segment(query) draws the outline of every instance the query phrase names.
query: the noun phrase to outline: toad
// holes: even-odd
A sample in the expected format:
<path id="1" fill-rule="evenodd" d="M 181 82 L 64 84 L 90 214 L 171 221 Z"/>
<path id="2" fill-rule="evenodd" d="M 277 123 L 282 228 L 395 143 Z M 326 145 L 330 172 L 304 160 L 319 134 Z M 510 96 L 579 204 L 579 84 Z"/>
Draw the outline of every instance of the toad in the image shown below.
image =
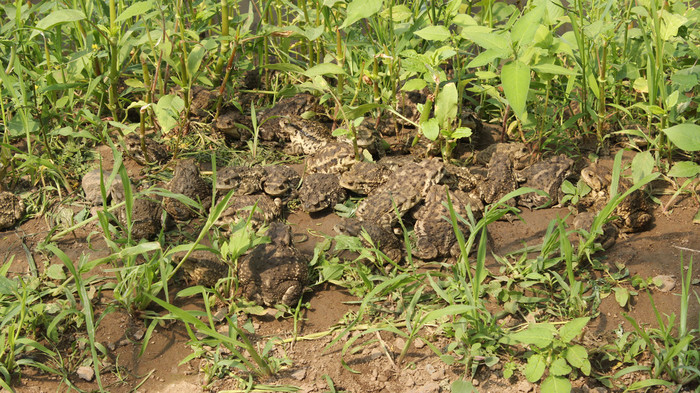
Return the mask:
<path id="1" fill-rule="evenodd" d="M 180 194 L 196 202 L 200 203 L 202 208 L 208 209 L 211 203 L 211 188 L 204 179 L 200 176 L 200 172 L 198 167 L 192 159 L 188 159 L 179 162 L 175 168 L 173 177 L 167 185 L 167 189 L 171 192 L 176 194 Z M 171 197 L 166 197 L 163 201 L 163 207 L 175 220 L 184 221 L 195 217 L 197 212 L 193 207 Z"/>
<path id="2" fill-rule="evenodd" d="M 333 208 L 336 204 L 341 203 L 347 198 L 347 194 L 344 189 L 340 186 L 337 176 L 335 175 L 323 173 L 313 173 L 307 175 L 304 179 L 301 187 L 299 191 L 299 196 L 303 210 L 310 213 L 319 212 L 328 208 Z"/>

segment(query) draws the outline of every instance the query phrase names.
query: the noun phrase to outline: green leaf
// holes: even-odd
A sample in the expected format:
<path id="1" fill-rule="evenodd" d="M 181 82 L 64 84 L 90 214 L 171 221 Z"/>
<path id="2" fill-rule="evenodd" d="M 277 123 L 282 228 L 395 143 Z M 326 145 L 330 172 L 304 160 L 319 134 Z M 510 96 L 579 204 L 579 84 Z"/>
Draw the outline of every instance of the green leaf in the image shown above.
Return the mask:
<path id="1" fill-rule="evenodd" d="M 361 19 L 370 17 L 379 11 L 383 5 L 383 1 L 371 0 L 354 0 L 347 6 L 347 17 L 339 29 L 343 29 L 351 25 Z"/>
<path id="2" fill-rule="evenodd" d="M 201 45 L 197 45 L 189 54 L 187 60 L 187 71 L 189 75 L 190 81 L 194 81 L 192 79 L 199 69 L 205 54 L 206 54 L 206 49 Z"/>
<path id="3" fill-rule="evenodd" d="M 569 393 L 572 387 L 570 382 L 568 379 L 552 375 L 551 375 L 542 382 L 541 388 L 541 393 Z"/>
<path id="4" fill-rule="evenodd" d="M 533 65 L 532 68 L 535 72 L 539 73 L 543 73 L 557 75 L 561 75 L 574 76 L 579 74 L 571 69 L 565 68 L 561 66 L 553 64 L 540 64 L 538 65 Z"/>
<path id="5" fill-rule="evenodd" d="M 46 275 L 50 278 L 54 280 L 65 280 L 66 276 L 64 270 L 63 271 L 64 266 L 60 264 L 52 264 L 46 271 Z"/>
<path id="6" fill-rule="evenodd" d="M 287 72 L 292 72 L 303 73 L 304 71 L 305 70 L 297 65 L 289 63 L 275 63 L 273 64 L 268 64 L 263 66 L 263 68 L 280 71 Z"/>
<path id="7" fill-rule="evenodd" d="M 549 368 L 550 374 L 557 376 L 565 376 L 571 373 L 572 369 L 567 363 L 564 358 L 558 357 L 552 363 Z"/>
<path id="8" fill-rule="evenodd" d="M 402 86 L 401 91 L 414 91 L 421 90 L 428 84 L 425 80 L 417 78 L 416 78 L 409 80 Z"/>
<path id="9" fill-rule="evenodd" d="M 316 65 L 309 69 L 303 72 L 304 75 L 308 77 L 317 77 L 315 76 L 334 74 L 332 75 L 341 74 L 345 74 L 344 69 L 336 64 L 330 63 L 322 63 Z"/>
<path id="10" fill-rule="evenodd" d="M 451 37 L 451 35 L 449 31 L 446 27 L 441 25 L 435 26 L 429 26 L 422 29 L 414 33 L 424 39 L 430 41 L 443 41 Z"/>
<path id="11" fill-rule="evenodd" d="M 505 96 L 514 112 L 519 119 L 523 120 L 526 115 L 526 108 L 527 96 L 530 84 L 530 67 L 517 59 L 503 66 L 501 74 L 502 83 Z"/>
<path id="12" fill-rule="evenodd" d="M 466 138 L 470 137 L 472 135 L 472 131 L 471 128 L 467 127 L 459 127 L 453 131 L 450 137 L 453 139 L 457 139 Z"/>
<path id="13" fill-rule="evenodd" d="M 161 126 L 163 134 L 166 134 L 176 126 L 178 122 L 181 113 L 184 109 L 184 101 L 179 96 L 167 94 L 169 95 L 162 96 L 154 107 L 154 112 Z"/>
<path id="14" fill-rule="evenodd" d="M 580 368 L 584 365 L 588 358 L 588 354 L 584 346 L 578 345 L 574 345 L 567 348 L 564 355 L 566 359 L 573 367 Z"/>
<path id="15" fill-rule="evenodd" d="M 576 337 L 580 335 L 586 325 L 589 321 L 591 317 L 581 317 L 570 321 L 560 328 L 559 333 L 560 337 L 563 342 L 567 343 Z"/>
<path id="16" fill-rule="evenodd" d="M 509 57 L 511 53 L 509 49 L 495 48 L 491 48 L 493 49 L 488 49 L 482 52 L 471 60 L 466 67 L 473 68 L 480 67 L 492 63 L 496 59 L 500 59 Z"/>
<path id="17" fill-rule="evenodd" d="M 532 43 L 532 40 L 540 24 L 543 15 L 546 8 L 541 6 L 539 6 L 524 13 L 513 26 L 511 30 L 511 37 L 513 42 L 517 42 L 519 47 Z"/>
<path id="18" fill-rule="evenodd" d="M 443 128 L 448 128 L 449 124 L 456 118 L 458 106 L 458 95 L 456 87 L 454 83 L 447 83 L 439 93 L 436 100 L 435 115 L 438 121 L 439 126 Z"/>
<path id="19" fill-rule="evenodd" d="M 674 164 L 672 168 L 669 170 L 668 175 L 670 177 L 678 177 L 691 178 L 697 176 L 700 172 L 700 165 L 694 162 L 690 161 L 682 161 Z"/>
<path id="20" fill-rule="evenodd" d="M 544 357 L 540 354 L 534 354 L 529 358 L 524 371 L 524 373 L 528 381 L 533 383 L 539 381 L 543 375 L 545 371 L 546 367 L 546 362 Z"/>
<path id="21" fill-rule="evenodd" d="M 647 175 L 651 174 L 655 166 L 655 162 L 652 154 L 648 151 L 644 151 L 636 154 L 632 161 L 631 165 L 633 182 L 636 183 Z"/>
<path id="22" fill-rule="evenodd" d="M 464 379 L 456 379 L 452 384 L 450 389 L 451 393 L 470 393 L 477 392 L 477 391 L 471 382 L 463 380 Z"/>
<path id="23" fill-rule="evenodd" d="M 691 151 L 700 151 L 700 126 L 689 123 L 681 124 L 662 130 L 675 145 L 682 150 Z"/>
<path id="24" fill-rule="evenodd" d="M 492 31 L 492 29 L 485 26 L 470 26 L 462 29 L 461 33 L 462 37 L 467 39 L 486 49 L 495 49 L 508 50 L 511 54 L 510 43 L 510 37 L 505 34 L 507 33 L 497 33 Z"/>
<path id="25" fill-rule="evenodd" d="M 439 127 L 438 122 L 436 118 L 432 118 L 427 121 L 421 124 L 421 128 L 424 136 L 429 139 L 435 141 L 439 134 Z"/>
<path id="26" fill-rule="evenodd" d="M 667 381 L 659 379 L 648 379 L 639 381 L 633 383 L 627 387 L 626 391 L 630 391 L 648 388 L 654 386 L 673 386 L 674 383 Z"/>
<path id="27" fill-rule="evenodd" d="M 115 20 L 116 23 L 120 23 L 130 18 L 138 16 L 143 15 L 149 11 L 153 8 L 153 1 L 143 1 L 134 3 L 130 6 L 119 15 Z"/>
<path id="28" fill-rule="evenodd" d="M 87 18 L 82 11 L 73 9 L 64 9 L 60 10 L 54 11 L 41 20 L 36 24 L 36 28 L 42 30 L 46 30 L 59 24 L 79 21 Z"/>
<path id="29" fill-rule="evenodd" d="M 618 287 L 613 288 L 613 289 L 616 301 L 617 301 L 620 307 L 626 307 L 629 301 L 630 295 L 629 291 L 626 288 Z"/>
<path id="30" fill-rule="evenodd" d="M 507 337 L 520 343 L 528 345 L 535 345 L 541 348 L 544 348 L 552 343 L 554 336 L 551 328 L 544 324 L 532 324 L 525 330 L 508 335 Z"/>

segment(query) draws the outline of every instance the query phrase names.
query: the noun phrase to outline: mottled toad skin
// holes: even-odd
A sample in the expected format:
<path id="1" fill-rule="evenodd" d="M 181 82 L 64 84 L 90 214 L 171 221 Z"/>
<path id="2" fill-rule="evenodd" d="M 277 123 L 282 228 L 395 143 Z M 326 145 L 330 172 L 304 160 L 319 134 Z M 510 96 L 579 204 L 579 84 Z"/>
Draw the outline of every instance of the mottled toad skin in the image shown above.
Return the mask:
<path id="1" fill-rule="evenodd" d="M 349 170 L 341 174 L 339 180 L 341 186 L 350 191 L 363 195 L 368 195 L 373 190 L 388 180 L 392 176 L 392 171 L 386 166 L 371 162 L 355 162 Z"/>
<path id="2" fill-rule="evenodd" d="M 286 97 L 282 99 L 274 106 L 259 113 L 258 117 L 259 131 L 259 135 L 262 140 L 288 140 L 289 135 L 281 130 L 279 119 L 291 116 L 299 116 L 307 112 L 321 112 L 322 109 L 318 103 L 318 99 L 309 93 L 300 93 L 292 97 Z"/>
<path id="3" fill-rule="evenodd" d="M 245 124 L 247 120 L 243 114 L 235 108 L 224 108 L 216 119 L 214 124 L 216 129 L 221 132 L 235 139 L 247 139 L 251 133 L 244 128 L 238 126 L 241 124 Z"/>
<path id="4" fill-rule="evenodd" d="M 325 173 L 338 175 L 346 171 L 356 162 L 353 148 L 349 143 L 336 142 L 328 144 L 313 154 L 306 158 L 305 163 L 307 173 Z"/>
<path id="5" fill-rule="evenodd" d="M 199 169 L 192 159 L 180 161 L 176 166 L 173 177 L 167 186 L 168 190 L 174 193 L 183 195 L 195 201 L 201 201 L 203 209 L 208 209 L 211 203 L 211 191 L 210 187 L 207 183 L 200 175 Z M 163 207 L 175 220 L 184 221 L 195 217 L 197 213 L 189 206 L 173 198 L 165 198 L 163 202 Z"/>
<path id="6" fill-rule="evenodd" d="M 620 202 L 611 215 L 618 217 L 612 222 L 621 232 L 626 233 L 639 232 L 647 230 L 652 226 L 654 218 L 650 213 L 651 205 L 646 195 L 643 190 L 639 189 L 633 192 Z M 611 171 L 596 164 L 592 164 L 581 171 L 581 177 L 587 185 L 591 188 L 591 192 L 582 199 L 578 207 L 580 211 L 587 207 L 594 211 L 598 211 L 604 207 L 610 199 Z M 632 185 L 624 179 L 620 179 L 618 193 L 622 194 Z"/>
<path id="7" fill-rule="evenodd" d="M 279 125 L 282 133 L 286 135 L 290 143 L 286 146 L 286 150 L 289 154 L 298 155 L 307 155 L 314 154 L 333 140 L 330 128 L 316 120 L 308 120 L 304 119 L 299 116 L 290 116 L 279 119 Z"/>
<path id="8" fill-rule="evenodd" d="M 490 163 L 494 155 L 499 156 L 507 156 L 510 160 L 514 169 L 517 170 L 523 170 L 530 162 L 531 156 L 525 144 L 521 143 L 496 143 L 489 146 L 485 149 L 477 153 L 476 158 L 477 164 L 486 165 Z"/>
<path id="9" fill-rule="evenodd" d="M 265 170 L 259 167 L 228 166 L 217 170 L 216 187 L 218 191 L 225 193 L 233 189 L 237 195 L 250 195 L 262 191 L 262 181 L 265 175 Z"/>
<path id="10" fill-rule="evenodd" d="M 437 184 L 444 175 L 444 165 L 440 159 L 434 158 L 417 163 L 407 163 L 399 168 L 388 181 L 374 190 L 366 199 L 359 203 L 355 213 L 357 218 L 363 221 L 372 222 L 385 228 L 390 228 L 399 220 L 394 209 L 395 204 L 400 217 L 420 202 L 431 186 Z"/>
<path id="11" fill-rule="evenodd" d="M 147 157 L 143 154 L 144 152 L 141 145 L 141 138 L 136 134 L 132 133 L 125 136 L 124 141 L 127 153 L 132 157 L 141 163 L 158 163 L 163 164 L 170 160 L 170 155 L 163 145 L 146 136 L 144 140 Z"/>
<path id="12" fill-rule="evenodd" d="M 299 196 L 303 210 L 310 213 L 319 212 L 325 209 L 334 207 L 335 205 L 344 201 L 347 197 L 346 191 L 340 186 L 337 176 L 331 174 L 319 173 L 313 173 L 306 176 L 299 192 Z"/>
<path id="13" fill-rule="evenodd" d="M 24 216 L 25 208 L 23 201 L 17 196 L 7 191 L 2 191 L 0 194 L 0 230 L 2 230 L 13 227 Z"/>
<path id="14" fill-rule="evenodd" d="M 520 205 L 529 208 L 542 206 L 549 202 L 556 204 L 560 202 L 563 196 L 561 189 L 562 182 L 572 174 L 573 160 L 562 154 L 536 163 L 517 173 L 517 177 L 524 182 L 523 186 L 545 191 L 549 196 L 532 193 L 525 194 L 519 197 L 518 202 Z"/>
<path id="15" fill-rule="evenodd" d="M 490 204 L 499 201 L 502 197 L 518 188 L 517 182 L 513 172 L 513 168 L 511 160 L 508 155 L 504 155 L 494 154 L 489 162 L 487 178 L 486 182 L 482 185 L 482 197 L 485 203 Z M 505 202 L 513 206 L 515 202 L 512 199 Z"/>
<path id="16" fill-rule="evenodd" d="M 133 239 L 138 240 L 142 239 L 153 240 L 157 238 L 163 226 L 162 214 L 163 210 L 160 197 L 156 195 L 137 195 L 133 200 L 131 217 L 132 225 L 130 232 Z M 125 197 L 125 193 L 123 184 L 120 178 L 116 178 L 109 189 L 114 203 L 120 203 L 124 201 Z M 126 206 L 124 206 L 116 210 L 116 216 L 122 227 L 127 228 Z M 132 193 L 136 193 L 135 187 L 131 185 Z"/>
<path id="17" fill-rule="evenodd" d="M 213 287 L 222 279 L 228 277 L 228 265 L 220 259 L 219 255 L 206 250 L 197 250 L 192 252 L 188 258 L 182 265 L 182 271 L 186 282 L 190 285 L 201 285 L 207 287 Z M 178 264 L 181 260 L 181 255 L 174 258 Z"/>
<path id="18" fill-rule="evenodd" d="M 273 199 L 267 195 L 262 194 L 256 195 L 233 195 L 230 200 L 228 206 L 214 224 L 220 226 L 225 226 L 231 223 L 236 223 L 242 220 L 247 220 L 251 213 L 253 206 L 255 207 L 251 220 L 255 228 L 261 225 L 272 221 L 281 215 L 281 208 L 282 202 L 278 199 Z"/>
<path id="19" fill-rule="evenodd" d="M 296 305 L 303 292 L 308 276 L 308 262 L 294 246 L 291 239 L 291 230 L 288 226 L 278 222 L 272 222 L 267 233 L 272 243 L 258 245 L 248 254 L 242 257 L 238 267 L 238 280 L 242 295 L 258 304 L 272 307 L 277 304 L 292 306 Z"/>
<path id="20" fill-rule="evenodd" d="M 274 197 L 280 197 L 291 193 L 297 189 L 301 181 L 301 177 L 295 170 L 288 166 L 284 165 L 276 165 L 264 167 L 265 175 L 263 181 L 263 188 L 265 193 Z"/>
<path id="21" fill-rule="evenodd" d="M 376 247 L 390 259 L 395 262 L 400 262 L 403 258 L 404 251 L 402 244 L 392 232 L 370 222 L 365 222 L 352 218 L 343 218 L 341 222 L 334 226 L 334 230 L 338 233 L 343 235 L 359 237 L 366 247 L 372 247 L 362 235 L 363 228 L 365 230 Z"/>
<path id="22" fill-rule="evenodd" d="M 414 226 L 414 233 L 416 244 L 412 251 L 413 255 L 424 260 L 429 260 L 447 256 L 457 257 L 460 252 L 459 247 L 450 218 L 450 213 L 447 207 L 447 189 L 445 185 L 433 185 L 429 190 L 425 198 L 425 202 L 415 213 L 416 222 Z M 469 194 L 460 190 L 449 191 L 451 202 L 456 213 L 464 218 L 468 217 L 466 208 L 469 207 L 476 220 L 480 219 L 483 209 L 483 205 L 478 197 Z M 469 227 L 460 223 L 460 229 L 466 238 L 469 234 Z"/>

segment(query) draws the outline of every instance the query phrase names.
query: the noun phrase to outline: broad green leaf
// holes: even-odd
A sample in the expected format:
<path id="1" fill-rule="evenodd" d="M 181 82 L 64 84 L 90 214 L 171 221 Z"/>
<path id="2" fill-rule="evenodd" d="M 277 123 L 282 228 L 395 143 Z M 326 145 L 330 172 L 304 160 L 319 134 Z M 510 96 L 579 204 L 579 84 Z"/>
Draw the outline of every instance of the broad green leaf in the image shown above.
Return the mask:
<path id="1" fill-rule="evenodd" d="M 585 362 L 588 358 L 588 354 L 586 350 L 583 346 L 579 345 L 573 345 L 575 346 L 568 347 L 565 352 L 565 358 L 573 367 L 580 368 L 584 366 Z"/>
<path id="2" fill-rule="evenodd" d="M 590 317 L 581 317 L 570 321 L 560 328 L 559 333 L 560 337 L 563 342 L 567 343 L 576 337 L 579 336 L 590 319 Z"/>
<path id="3" fill-rule="evenodd" d="M 675 145 L 682 150 L 691 151 L 700 151 L 700 126 L 689 123 L 681 124 L 662 130 Z"/>
<path id="4" fill-rule="evenodd" d="M 477 392 L 477 391 L 471 382 L 463 380 L 464 379 L 456 379 L 452 384 L 450 389 L 451 393 L 470 393 Z"/>
<path id="5" fill-rule="evenodd" d="M 412 91 L 421 90 L 428 84 L 425 80 L 417 78 L 416 78 L 409 80 L 402 86 L 401 90 L 404 91 Z"/>
<path id="6" fill-rule="evenodd" d="M 669 170 L 668 175 L 670 177 L 678 177 L 691 178 L 697 176 L 700 172 L 700 165 L 694 162 L 690 161 L 682 161 L 674 164 L 672 168 Z"/>
<path id="7" fill-rule="evenodd" d="M 149 11 L 153 8 L 153 1 L 142 1 L 134 3 L 130 6 L 119 15 L 115 20 L 116 23 L 120 23 L 133 17 L 143 15 Z"/>
<path id="8" fill-rule="evenodd" d="M 52 12 L 41 20 L 36 23 L 36 30 L 33 31 L 29 39 L 31 39 L 40 33 L 40 30 L 47 30 L 57 25 L 72 22 L 76 22 L 87 18 L 82 11 L 73 9 L 63 9 L 61 10 L 57 10 Z"/>
<path id="9" fill-rule="evenodd" d="M 394 22 L 401 22 L 407 20 L 413 16 L 413 12 L 407 6 L 403 4 L 394 5 L 392 9 L 387 8 L 380 13 L 380 16 L 385 19 L 389 19 L 390 15 Z"/>
<path id="10" fill-rule="evenodd" d="M 464 314 L 468 312 L 473 311 L 475 307 L 467 305 L 451 305 L 446 307 L 445 307 L 432 311 L 425 316 L 422 322 L 423 324 L 427 324 L 437 320 L 446 316 L 451 316 Z"/>
<path id="11" fill-rule="evenodd" d="M 485 26 L 470 26 L 462 28 L 461 36 L 469 40 L 486 49 L 498 49 L 511 51 L 510 46 L 510 37 L 505 33 L 497 33 Z"/>
<path id="12" fill-rule="evenodd" d="M 373 0 L 354 0 L 347 6 L 347 17 L 339 29 L 343 29 L 351 25 L 361 19 L 370 17 L 379 11 L 383 5 L 383 1 Z"/>
<path id="13" fill-rule="evenodd" d="M 511 36 L 513 43 L 517 42 L 520 47 L 524 45 L 532 45 L 532 39 L 540 25 L 540 22 L 546 8 L 544 7 L 536 7 L 527 11 L 521 16 L 513 26 L 511 30 Z"/>
<path id="14" fill-rule="evenodd" d="M 304 71 L 305 70 L 297 65 L 289 63 L 275 63 L 273 64 L 268 64 L 263 66 L 263 68 L 280 71 L 287 72 L 294 72 L 303 73 Z"/>
<path id="15" fill-rule="evenodd" d="M 488 49 L 482 52 L 471 60 L 467 66 L 469 68 L 474 68 L 483 66 L 492 63 L 496 59 L 500 59 L 510 57 L 511 51 L 507 49 L 499 48 L 491 48 L 493 49 Z"/>
<path id="16" fill-rule="evenodd" d="M 545 371 L 546 367 L 546 363 L 545 359 L 542 355 L 538 354 L 534 354 L 529 358 L 524 371 L 524 373 L 528 381 L 533 383 L 539 381 L 543 375 Z"/>
<path id="17" fill-rule="evenodd" d="M 439 134 L 439 126 L 437 118 L 430 118 L 429 120 L 421 124 L 421 128 L 424 136 L 432 141 L 436 140 Z"/>
<path id="18" fill-rule="evenodd" d="M 329 75 L 346 74 L 342 67 L 338 66 L 337 64 L 329 63 L 323 63 L 316 65 L 302 73 L 308 77 L 313 77 L 323 75 Z"/>
<path id="19" fill-rule="evenodd" d="M 655 166 L 655 162 L 652 154 L 648 151 L 644 151 L 636 154 L 632 161 L 631 165 L 633 182 L 635 183 L 637 182 L 646 176 L 652 173 Z"/>
<path id="20" fill-rule="evenodd" d="M 455 139 L 466 138 L 470 137 L 472 135 L 472 131 L 471 128 L 467 127 L 459 127 L 453 131 L 451 135 L 451 138 Z"/>
<path id="21" fill-rule="evenodd" d="M 502 83 L 505 96 L 517 117 L 522 120 L 526 115 L 526 108 L 527 96 L 530 84 L 530 67 L 517 59 L 503 66 L 501 74 Z"/>
<path id="22" fill-rule="evenodd" d="M 189 54 L 187 60 L 187 71 L 189 75 L 190 81 L 194 81 L 192 79 L 198 71 L 204 57 L 206 53 L 206 49 L 201 45 L 197 45 Z"/>
<path id="23" fill-rule="evenodd" d="M 613 289 L 616 301 L 617 301 L 620 307 L 626 307 L 629 301 L 630 294 L 628 290 L 626 288 L 618 287 L 613 288 Z"/>
<path id="24" fill-rule="evenodd" d="M 455 83 L 447 83 L 442 89 L 437 96 L 435 110 L 435 115 L 438 121 L 438 125 L 443 128 L 447 128 L 449 124 L 456 118 L 458 106 L 458 95 Z"/>
<path id="25" fill-rule="evenodd" d="M 541 386 L 541 393 L 570 393 L 572 386 L 568 379 L 552 375 L 549 375 L 543 382 Z"/>
<path id="26" fill-rule="evenodd" d="M 536 325 L 531 325 L 525 330 L 508 335 L 507 337 L 520 343 L 528 345 L 535 345 L 541 348 L 545 347 L 551 344 L 554 338 L 552 330 L 544 324 L 534 324 Z"/>
<path id="27" fill-rule="evenodd" d="M 572 69 L 568 69 L 558 65 L 552 64 L 540 64 L 538 65 L 533 65 L 532 68 L 535 72 L 539 73 L 543 73 L 557 75 L 561 75 L 574 76 L 579 74 Z"/>
<path id="28" fill-rule="evenodd" d="M 572 369 L 567 363 L 565 359 L 558 356 L 551 364 L 549 368 L 550 374 L 557 376 L 565 376 L 571 373 Z"/>
<path id="29" fill-rule="evenodd" d="M 414 33 L 424 39 L 430 41 L 443 41 L 449 38 L 451 34 L 447 28 L 438 24 L 437 26 L 429 26 L 422 29 Z"/>
<path id="30" fill-rule="evenodd" d="M 154 112 L 161 126 L 163 134 L 166 134 L 176 126 L 179 120 L 180 114 L 184 109 L 184 101 L 179 96 L 167 94 L 169 95 L 162 96 L 154 107 Z"/>

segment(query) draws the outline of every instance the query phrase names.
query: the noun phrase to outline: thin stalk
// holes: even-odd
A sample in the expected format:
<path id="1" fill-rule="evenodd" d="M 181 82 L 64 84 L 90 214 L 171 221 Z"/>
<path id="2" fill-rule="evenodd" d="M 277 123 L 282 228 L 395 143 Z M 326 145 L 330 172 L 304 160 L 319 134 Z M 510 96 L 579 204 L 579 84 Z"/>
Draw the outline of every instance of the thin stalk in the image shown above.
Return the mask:
<path id="1" fill-rule="evenodd" d="M 118 55 L 116 17 L 117 17 L 115 0 L 109 0 L 110 24 L 109 44 L 110 50 L 110 70 L 109 77 L 110 81 L 109 94 L 109 104 L 114 122 L 118 120 L 118 109 L 117 90 L 118 78 L 117 59 Z"/>

